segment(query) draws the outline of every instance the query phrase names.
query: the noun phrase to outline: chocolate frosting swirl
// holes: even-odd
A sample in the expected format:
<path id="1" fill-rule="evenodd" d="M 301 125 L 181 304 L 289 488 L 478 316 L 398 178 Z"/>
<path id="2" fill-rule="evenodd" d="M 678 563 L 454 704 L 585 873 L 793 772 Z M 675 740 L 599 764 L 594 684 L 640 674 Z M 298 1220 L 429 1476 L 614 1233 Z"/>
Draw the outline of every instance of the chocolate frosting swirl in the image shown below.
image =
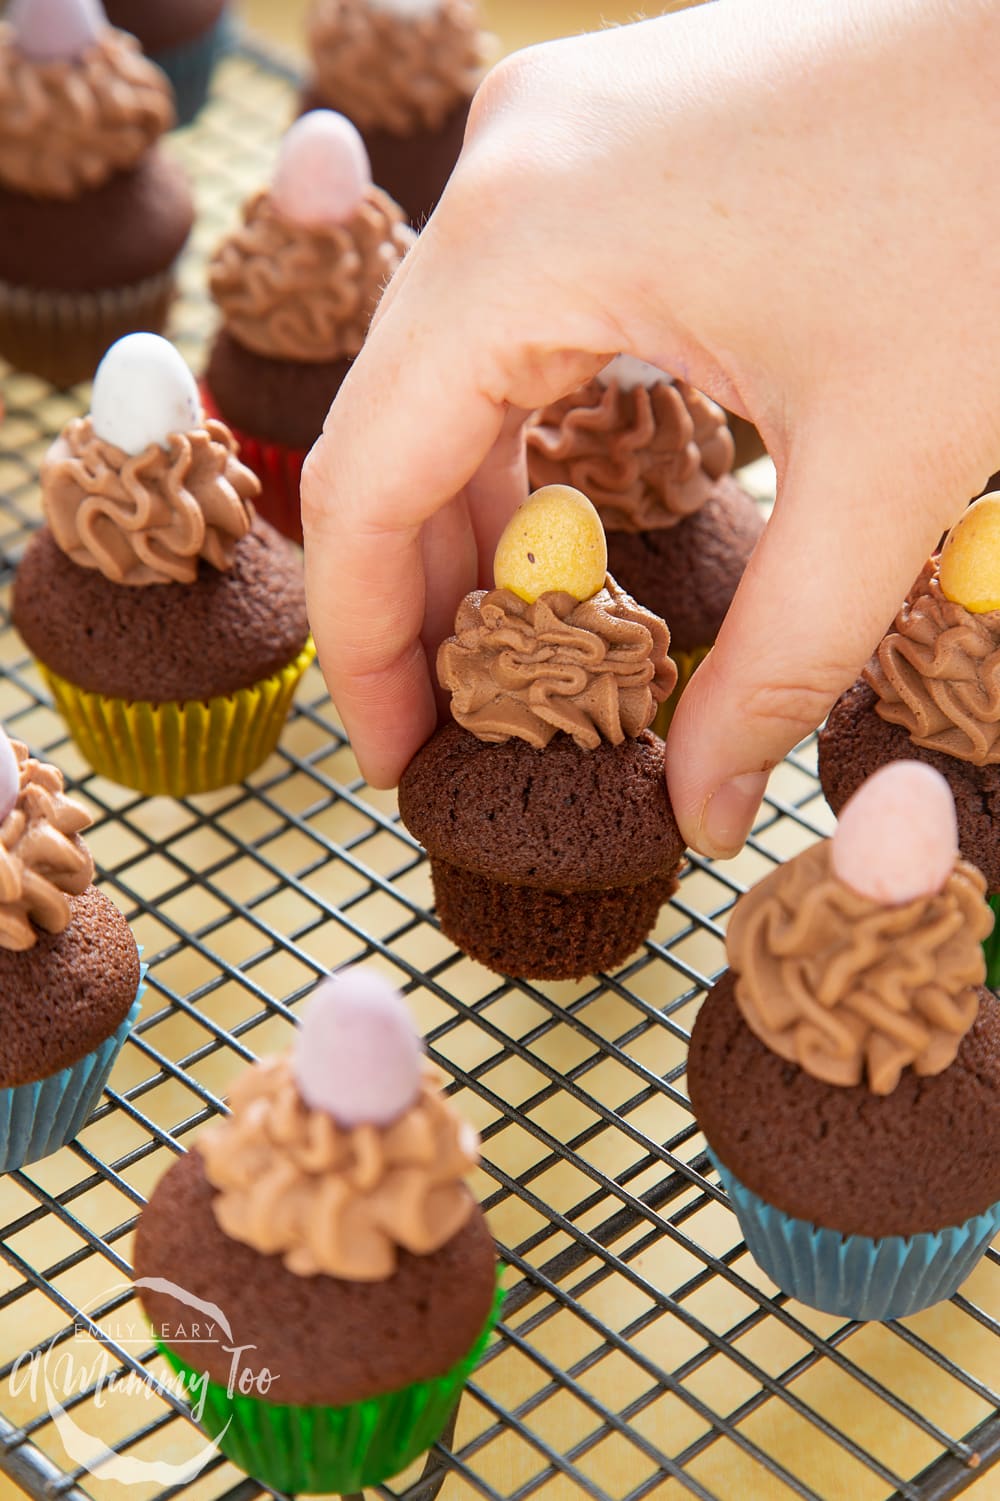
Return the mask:
<path id="1" fill-rule="evenodd" d="M 829 841 L 824 840 L 775 870 L 741 899 L 729 919 L 727 953 L 736 978 L 736 999 L 748 1027 L 774 1052 L 831 1085 L 854 1086 L 865 1080 L 872 1094 L 891 1094 L 908 1065 L 919 1075 L 939 1074 L 953 1062 L 962 1039 L 976 1018 L 986 968 L 980 942 L 992 929 L 992 916 L 985 902 L 986 880 L 974 867 L 959 859 L 941 892 L 897 906 L 885 906 L 853 891 L 832 871 Z"/>
<path id="2" fill-rule="evenodd" d="M 353 1281 L 381 1281 L 394 1274 L 399 1247 L 422 1256 L 443 1247 L 469 1219 L 474 1203 L 462 1180 L 478 1161 L 478 1138 L 441 1093 L 433 1070 L 427 1065 L 416 1102 L 389 1126 L 340 1127 L 327 1112 L 306 1106 L 296 1084 L 290 1055 L 266 1060 L 246 1072 L 232 1089 L 230 1116 L 198 1138 L 208 1180 L 217 1191 L 212 1208 L 219 1226 L 228 1235 L 265 1255 L 281 1254 L 288 1271 L 301 1276 L 325 1274 Z"/>
<path id="3" fill-rule="evenodd" d="M 540 750 L 561 730 L 584 749 L 597 749 L 602 737 L 614 745 L 643 733 L 676 683 L 677 670 L 668 655 L 670 636 L 665 622 L 637 604 L 609 575 L 602 591 L 582 603 L 566 593 L 546 593 L 531 605 L 506 589 L 472 592 L 458 607 L 455 635 L 442 642 L 436 662 L 439 682 L 452 693 L 452 717 L 482 741 L 500 743 L 517 736 Z"/>
<path id="4" fill-rule="evenodd" d="M 665 378 L 653 385 L 623 385 L 607 374 L 534 414 L 527 426 L 527 456 L 531 488 L 563 482 L 581 490 L 593 501 L 607 530 L 631 532 L 668 528 L 702 507 L 713 493 L 716 483 L 733 469 L 734 445 L 722 408 L 686 383 Z"/>
<path id="5" fill-rule="evenodd" d="M 478 28 L 474 0 L 442 0 L 432 14 L 407 18 L 374 8 L 365 0 L 316 0 L 309 21 L 309 40 L 319 94 L 363 130 L 378 128 L 402 137 L 422 130 L 438 131 L 454 108 L 472 97 L 484 70 L 485 38 Z"/>
<path id="6" fill-rule="evenodd" d="M 132 168 L 175 119 L 170 86 L 160 70 L 144 58 L 138 43 L 128 34 L 109 28 L 79 59 L 38 62 L 24 56 L 16 46 L 13 28 L 0 22 L 0 183 L 10 189 L 35 196 L 69 200 L 99 187 L 116 172 Z"/>
<path id="7" fill-rule="evenodd" d="M 64 795 L 64 778 L 56 767 L 32 758 L 23 742 L 10 741 L 19 769 L 19 786 L 16 803 L 0 825 L 0 946 L 11 951 L 24 951 L 36 945 L 39 928 L 50 934 L 62 933 L 69 923 L 72 911 L 68 896 L 82 894 L 93 881 L 95 867 L 91 854 L 78 835 L 93 822 L 84 806 Z"/>
<path id="8" fill-rule="evenodd" d="M 1000 763 L 1000 611 L 975 614 L 948 599 L 941 588 L 936 561 L 929 561 L 889 630 L 862 674 L 877 695 L 876 712 L 886 721 L 904 726 L 916 745 L 940 751 L 978 766 Z"/>
<path id="9" fill-rule="evenodd" d="M 231 567 L 237 542 L 249 532 L 254 512 L 250 500 L 260 492 L 259 480 L 237 459 L 237 441 L 222 423 L 209 419 L 196 431 L 170 434 L 168 450 L 152 443 L 135 457 L 97 437 L 90 417 L 72 420 L 50 449 L 42 466 L 42 498 L 45 515 L 58 546 L 78 566 L 100 570 L 111 582 L 133 586 L 194 582 L 201 558 L 222 572 Z"/>
<path id="10" fill-rule="evenodd" d="M 354 357 L 359 353 L 380 295 L 415 238 L 400 208 L 383 190 L 372 186 L 349 223 L 319 228 L 293 223 L 276 211 L 267 192 L 257 193 L 244 207 L 244 225 L 219 246 L 210 264 L 209 285 L 231 335 L 247 348 L 265 356 L 307 363 Z"/>

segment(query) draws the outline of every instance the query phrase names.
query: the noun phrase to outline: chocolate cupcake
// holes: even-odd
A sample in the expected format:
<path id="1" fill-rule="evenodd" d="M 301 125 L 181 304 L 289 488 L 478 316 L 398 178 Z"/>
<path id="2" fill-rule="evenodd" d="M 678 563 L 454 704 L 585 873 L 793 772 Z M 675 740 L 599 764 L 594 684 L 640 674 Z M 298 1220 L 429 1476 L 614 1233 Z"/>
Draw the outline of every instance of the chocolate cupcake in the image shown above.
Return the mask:
<path id="1" fill-rule="evenodd" d="M 371 162 L 372 176 L 402 207 L 418 228 L 434 209 L 461 151 L 470 102 L 486 65 L 487 39 L 480 29 L 476 0 L 314 0 L 308 25 L 312 75 L 304 96 L 304 108 L 328 107 L 347 116 L 362 134 Z"/>
<path id="2" fill-rule="evenodd" d="M 568 483 L 583 490 L 595 504 L 608 535 L 608 570 L 638 602 L 667 621 L 671 634 L 671 654 L 679 669 L 678 693 L 710 649 L 765 522 L 759 507 L 732 477 L 734 446 L 722 409 L 691 387 L 632 357 L 619 356 L 585 386 L 533 415 L 526 428 L 530 484 Z"/>
<path id="3" fill-rule="evenodd" d="M 165 72 L 173 90 L 179 125 L 187 125 L 198 115 L 207 98 L 214 69 L 223 49 L 228 8 L 226 0 L 103 0 L 111 24 L 134 35 L 149 58 Z"/>
<path id="4" fill-rule="evenodd" d="M 1000 1002 L 986 987 L 981 941 L 992 926 L 983 875 L 959 857 L 953 800 L 942 776 L 922 764 L 907 761 L 881 770 L 846 805 L 837 833 L 777 869 L 737 903 L 728 925 L 727 946 L 730 966 L 703 1003 L 692 1034 L 688 1066 L 690 1100 L 754 1258 L 785 1293 L 842 1318 L 884 1319 L 905 1316 L 953 1294 L 1000 1229 Z"/>
<path id="5" fill-rule="evenodd" d="M 94 861 L 80 835 L 93 821 L 84 806 L 65 795 L 61 771 L 31 757 L 23 743 L 10 741 L 0 729 L 0 990 L 3 1025 L 0 1029 L 0 1172 L 10 1172 L 53 1152 L 77 1135 L 99 1098 L 115 1060 L 140 1009 L 142 988 L 138 950 L 122 913 L 93 885 Z"/>
<path id="6" fill-rule="evenodd" d="M 175 266 L 193 223 L 193 203 L 183 172 L 157 149 L 157 140 L 174 120 L 168 81 L 142 54 L 134 39 L 105 25 L 98 0 L 18 0 L 0 26 L 0 329 L 0 356 L 61 386 L 91 377 L 106 348 L 127 331 L 162 327 L 174 288 Z"/>
<path id="7" fill-rule="evenodd" d="M 625 594 L 608 574 L 600 522 L 584 496 L 560 486 L 540 491 L 514 516 L 497 550 L 495 590 L 470 594 L 459 607 L 454 635 L 442 644 L 438 657 L 438 679 L 451 694 L 452 723 L 440 729 L 409 764 L 399 785 L 401 819 L 429 853 L 437 912 L 444 933 L 471 957 L 504 974 L 547 979 L 576 978 L 620 965 L 644 941 L 675 884 L 684 846 L 669 804 L 663 769 L 663 743 L 647 728 L 676 681 L 666 625 Z"/>
<path id="8" fill-rule="evenodd" d="M 140 1219 L 135 1246 L 136 1287 L 163 1354 L 186 1381 L 203 1423 L 224 1453 L 251 1475 L 282 1491 L 354 1492 L 399 1473 L 438 1438 L 486 1342 L 498 1307 L 496 1253 L 481 1212 L 462 1180 L 478 1162 L 478 1138 L 443 1096 L 435 1073 L 422 1062 L 418 1040 L 401 997 L 380 977 L 354 969 L 324 983 L 308 1005 L 294 1050 L 256 1065 L 233 1087 L 230 1118 L 202 1133 L 193 1151 L 170 1168 Z M 190 1338 L 191 1302 L 218 1310 L 232 1333 L 228 1345 Z"/>
<path id="9" fill-rule="evenodd" d="M 43 461 L 42 504 L 48 524 L 29 543 L 15 578 L 12 619 L 38 662 L 79 749 L 97 771 L 142 792 L 185 795 L 242 780 L 273 751 L 301 674 L 311 659 L 301 559 L 275 531 L 253 514 L 256 477 L 238 461 L 236 442 L 223 424 L 202 418 L 194 381 L 174 348 L 154 335 L 132 335 L 112 348 L 94 379 L 92 415 L 71 421 Z"/>
<path id="10" fill-rule="evenodd" d="M 284 136 L 271 189 L 256 193 L 244 207 L 242 226 L 218 246 L 209 269 L 210 288 L 224 320 L 211 349 L 202 388 L 207 411 L 225 421 L 238 438 L 242 457 L 260 480 L 259 509 L 283 534 L 302 542 L 299 491 L 303 460 L 321 432 L 329 408 L 363 342 L 380 295 L 414 238 L 400 209 L 385 192 L 373 185 L 363 142 L 349 120 L 322 109 L 302 117 Z"/>

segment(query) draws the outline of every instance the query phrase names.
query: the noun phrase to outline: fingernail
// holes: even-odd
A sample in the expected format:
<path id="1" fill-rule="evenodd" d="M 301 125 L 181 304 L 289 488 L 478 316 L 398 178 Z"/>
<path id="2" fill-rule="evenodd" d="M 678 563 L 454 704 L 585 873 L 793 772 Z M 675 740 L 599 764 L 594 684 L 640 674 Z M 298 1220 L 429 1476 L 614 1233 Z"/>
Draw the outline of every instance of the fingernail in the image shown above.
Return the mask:
<path id="1" fill-rule="evenodd" d="M 751 829 L 770 776 L 767 772 L 753 772 L 737 776 L 721 786 L 707 801 L 702 811 L 699 832 L 698 847 L 702 852 L 715 858 L 730 858 L 738 853 Z"/>

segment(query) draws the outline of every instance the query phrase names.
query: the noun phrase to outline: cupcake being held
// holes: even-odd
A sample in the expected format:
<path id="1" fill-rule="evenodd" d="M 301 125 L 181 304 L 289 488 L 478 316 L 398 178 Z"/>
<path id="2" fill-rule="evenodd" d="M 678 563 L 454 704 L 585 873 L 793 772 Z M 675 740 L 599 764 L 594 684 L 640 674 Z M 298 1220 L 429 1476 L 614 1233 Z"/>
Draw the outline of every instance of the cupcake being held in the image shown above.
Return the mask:
<path id="1" fill-rule="evenodd" d="M 983 875 L 959 856 L 954 800 L 942 775 L 912 760 L 877 771 L 846 804 L 835 834 L 779 867 L 736 903 L 726 935 L 730 967 L 705 999 L 692 1032 L 688 1066 L 690 1100 L 753 1257 L 782 1291 L 845 1319 L 889 1319 L 913 1313 L 955 1293 L 1000 1229 L 1000 1000 L 986 988 L 981 942 L 992 926 Z"/>
<path id="2" fill-rule="evenodd" d="M 155 335 L 135 334 L 113 346 L 96 372 L 90 416 L 71 421 L 46 455 L 41 477 L 45 526 L 30 540 L 14 581 L 13 622 L 36 658 L 79 749 L 97 772 L 144 792 L 186 796 L 241 780 L 265 760 L 276 744 L 299 679 L 311 659 L 301 560 L 293 548 L 253 512 L 258 481 L 237 457 L 237 444 L 223 424 L 202 417 L 195 382 L 175 349 Z"/>
<path id="3" fill-rule="evenodd" d="M 190 124 L 206 102 L 215 66 L 223 50 L 228 9 L 226 0 L 103 0 L 110 23 L 136 37 L 147 56 L 167 75 L 173 91 L 179 125 Z"/>
<path id="4" fill-rule="evenodd" d="M 460 155 L 471 100 L 485 69 L 491 39 L 481 31 L 476 0 L 315 0 L 309 16 L 308 35 L 312 73 L 304 98 L 305 108 L 327 107 L 345 114 L 361 132 L 371 161 L 373 177 L 403 206 L 412 224 L 418 228 L 432 212 Z"/>
<path id="5" fill-rule="evenodd" d="M 209 269 L 210 288 L 224 320 L 210 353 L 202 389 L 207 409 L 227 423 L 238 437 L 243 458 L 260 479 L 259 510 L 288 537 L 302 541 L 299 488 L 303 459 L 320 434 L 330 406 L 362 344 L 381 293 L 414 239 L 399 206 L 373 182 L 363 141 L 348 119 L 319 109 L 301 118 L 284 136 L 271 188 L 255 193 L 244 206 L 242 226 L 218 246 Z"/>
<path id="6" fill-rule="evenodd" d="M 458 607 L 454 634 L 438 653 L 438 680 L 451 694 L 451 718 L 412 759 L 399 784 L 402 821 L 429 853 L 437 913 L 444 933 L 471 957 L 502 973 L 531 978 L 572 979 L 619 966 L 642 944 L 675 885 L 684 847 L 668 798 L 663 767 L 664 743 L 647 728 L 676 681 L 667 626 L 620 589 L 608 572 L 604 535 L 597 513 L 581 493 L 556 485 L 537 492 L 512 518 L 496 549 L 494 590 L 469 594 Z"/>
<path id="7" fill-rule="evenodd" d="M 93 884 L 95 862 L 80 836 L 92 821 L 85 807 L 65 794 L 62 772 L 32 757 L 23 743 L 9 740 L 0 729 L 0 990 L 3 1024 L 0 1030 L 0 1172 L 12 1172 L 57 1150 L 77 1135 L 97 1102 L 141 1005 L 141 973 L 137 946 L 123 915 Z"/>
<path id="8" fill-rule="evenodd" d="M 177 1160 L 159 1184 L 139 1222 L 135 1246 L 136 1288 L 162 1351 L 203 1407 L 201 1420 L 224 1453 L 246 1472 L 280 1491 L 353 1493 L 401 1472 L 439 1437 L 486 1343 L 498 1309 L 496 1252 L 481 1211 L 463 1181 L 478 1162 L 478 1136 L 457 1115 L 427 1063 L 403 1000 L 380 976 L 355 968 L 322 983 L 310 1001 L 292 1052 L 257 1063 L 233 1087 L 230 1117 L 200 1135 L 192 1152 Z M 190 1339 L 190 1302 L 177 1300 L 171 1288 L 220 1310 L 233 1334 L 229 1346 Z"/>
<path id="9" fill-rule="evenodd" d="M 64 386 L 90 377 L 108 345 L 131 330 L 161 328 L 173 293 L 176 263 L 190 233 L 195 209 L 184 173 L 156 144 L 175 119 L 170 87 L 162 73 L 142 56 L 135 39 L 107 25 L 99 0 L 14 0 L 0 26 L 0 323 L 0 358 Z"/>
<path id="10" fill-rule="evenodd" d="M 827 800 L 836 814 L 875 768 L 902 759 L 919 759 L 944 775 L 955 799 L 961 851 L 984 874 L 994 910 L 1000 907 L 1000 542 L 1000 493 L 993 493 L 969 507 L 950 532 L 941 554 L 928 562 L 860 678 L 835 704 L 819 737 L 819 775 Z M 990 985 L 1000 984 L 1000 935 L 994 935 L 987 945 Z"/>
<path id="11" fill-rule="evenodd" d="M 563 482 L 583 490 L 596 506 L 607 533 L 609 571 L 640 604 L 667 620 L 671 634 L 671 654 L 679 669 L 678 693 L 710 649 L 765 523 L 761 509 L 732 476 L 734 445 L 723 410 L 704 395 L 653 366 L 629 356 L 618 356 L 587 384 L 532 416 L 527 427 L 528 472 L 532 486 Z"/>

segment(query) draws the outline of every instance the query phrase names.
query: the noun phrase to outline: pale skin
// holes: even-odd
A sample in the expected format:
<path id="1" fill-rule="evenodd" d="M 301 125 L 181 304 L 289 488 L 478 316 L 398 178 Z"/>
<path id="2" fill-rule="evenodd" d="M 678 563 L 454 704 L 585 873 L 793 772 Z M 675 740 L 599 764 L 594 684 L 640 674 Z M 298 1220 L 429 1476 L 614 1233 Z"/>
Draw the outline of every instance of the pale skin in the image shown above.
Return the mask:
<path id="1" fill-rule="evenodd" d="M 1000 463 L 1000 7 L 992 0 L 726 0 L 674 16 L 531 49 L 496 67 L 479 90 L 462 159 L 437 212 L 387 291 L 372 330 L 305 468 L 302 493 L 310 612 L 325 676 L 365 775 L 374 786 L 391 786 L 437 723 L 432 657 L 467 589 L 490 585 L 493 550 L 504 523 L 526 494 L 520 417 L 582 383 L 618 351 L 634 354 L 679 375 L 758 424 L 778 469 L 778 502 L 712 652 L 685 694 L 669 735 L 666 770 L 673 806 L 687 842 L 711 856 L 732 856 L 746 837 L 770 768 L 819 721 L 864 663 L 938 538 Z"/>

